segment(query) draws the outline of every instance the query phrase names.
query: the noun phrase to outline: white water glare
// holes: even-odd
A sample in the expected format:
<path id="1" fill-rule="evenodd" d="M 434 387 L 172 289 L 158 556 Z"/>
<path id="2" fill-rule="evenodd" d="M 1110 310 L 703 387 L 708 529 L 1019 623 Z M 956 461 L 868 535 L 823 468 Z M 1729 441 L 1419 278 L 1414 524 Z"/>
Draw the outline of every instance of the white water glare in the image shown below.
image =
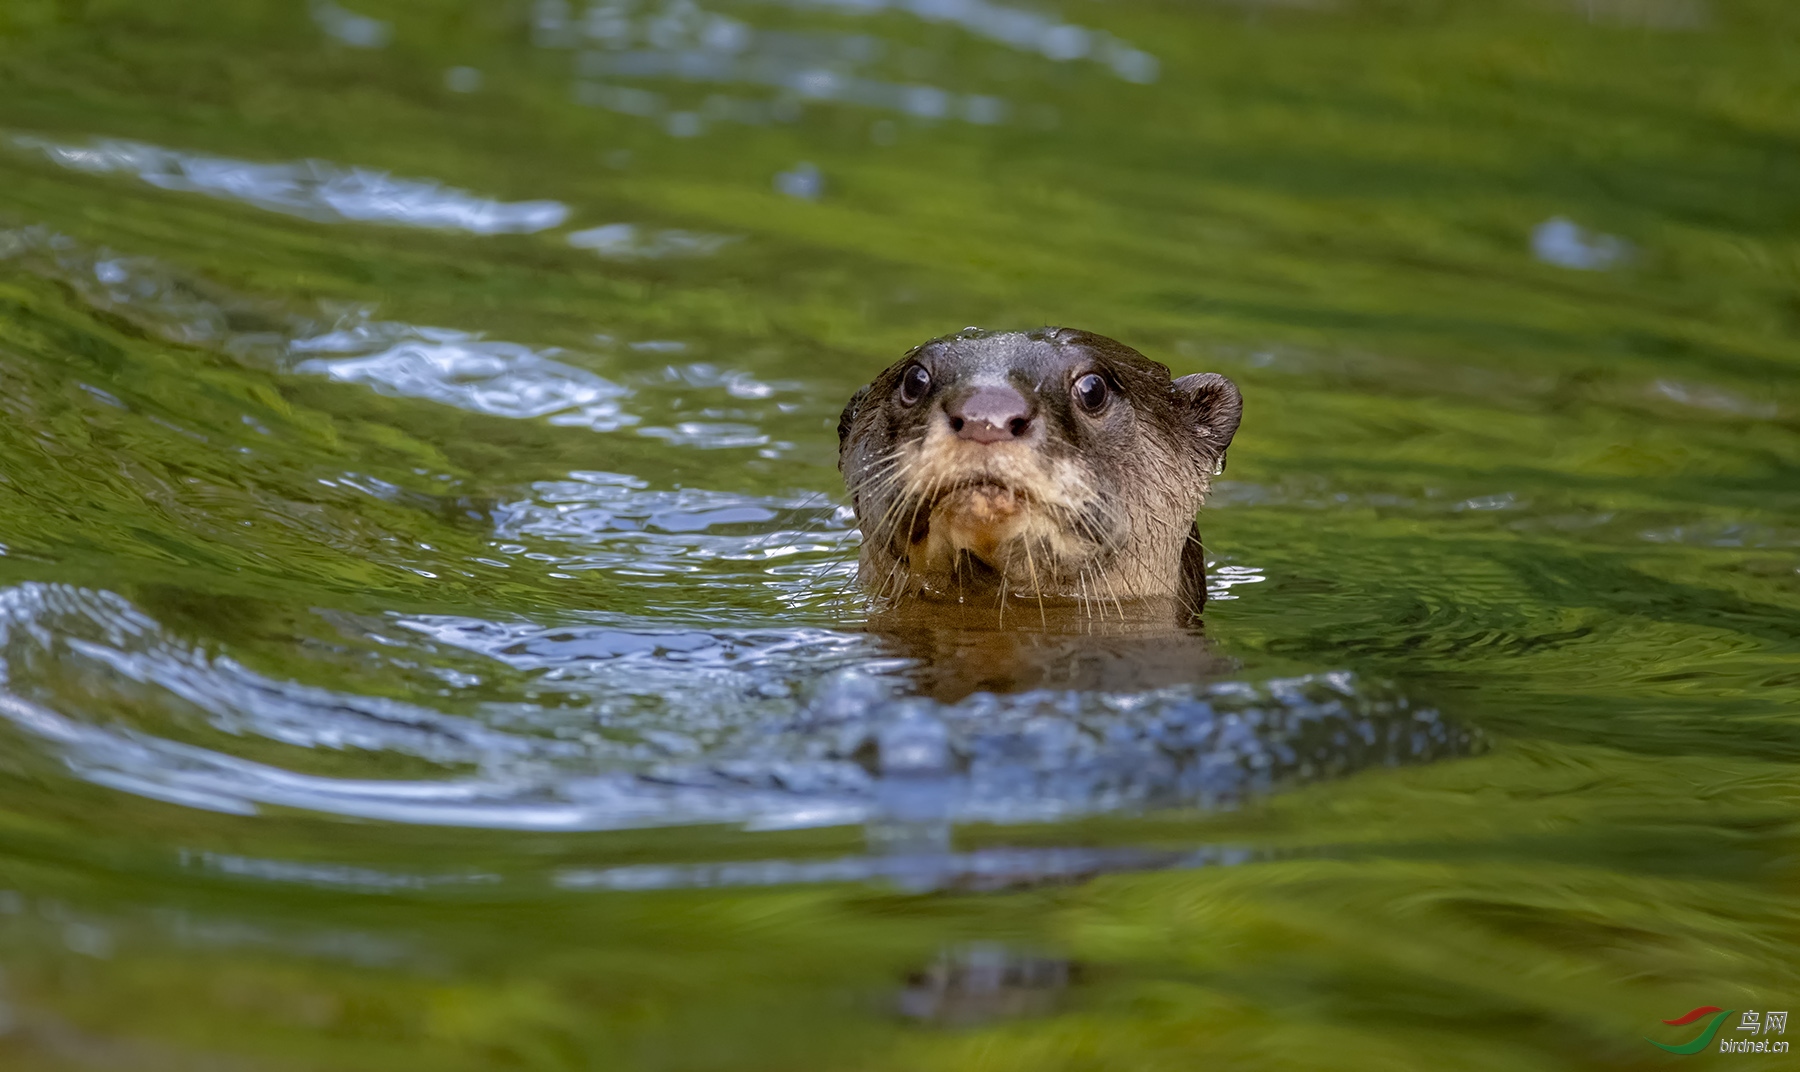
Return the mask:
<path id="1" fill-rule="evenodd" d="M 152 186 L 242 202 L 260 208 L 322 222 L 367 222 L 463 231 L 483 235 L 532 233 L 560 226 L 569 216 L 569 207 L 552 199 L 503 203 L 429 180 L 401 178 L 376 169 L 342 166 L 318 160 L 277 163 L 258 163 L 174 150 L 125 139 L 97 138 L 84 145 L 64 144 L 29 135 L 15 135 L 9 139 L 15 147 L 37 152 L 62 167 L 95 174 L 127 173 Z"/>
<path id="2" fill-rule="evenodd" d="M 365 385 L 383 394 L 422 399 L 480 413 L 521 419 L 546 418 L 553 424 L 610 432 L 637 422 L 638 418 L 622 411 L 618 401 L 630 390 L 590 372 L 558 361 L 523 344 L 491 340 L 457 330 L 387 322 L 366 322 L 289 343 L 288 352 L 299 359 L 293 370 Z"/>

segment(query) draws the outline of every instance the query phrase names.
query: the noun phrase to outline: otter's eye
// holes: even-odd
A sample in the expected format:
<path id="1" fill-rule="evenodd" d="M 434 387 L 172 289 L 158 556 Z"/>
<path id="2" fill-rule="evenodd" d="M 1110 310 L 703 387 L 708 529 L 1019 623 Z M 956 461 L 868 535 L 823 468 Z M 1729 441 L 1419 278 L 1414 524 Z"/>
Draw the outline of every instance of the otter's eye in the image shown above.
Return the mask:
<path id="1" fill-rule="evenodd" d="M 1105 405 L 1109 397 L 1109 390 L 1106 380 L 1098 374 L 1089 373 L 1076 380 L 1072 389 L 1073 396 L 1082 408 L 1090 413 L 1096 413 Z"/>
<path id="2" fill-rule="evenodd" d="M 903 373 L 899 393 L 902 403 L 909 406 L 918 402 L 928 391 L 931 385 L 931 376 L 923 366 L 914 364 Z"/>

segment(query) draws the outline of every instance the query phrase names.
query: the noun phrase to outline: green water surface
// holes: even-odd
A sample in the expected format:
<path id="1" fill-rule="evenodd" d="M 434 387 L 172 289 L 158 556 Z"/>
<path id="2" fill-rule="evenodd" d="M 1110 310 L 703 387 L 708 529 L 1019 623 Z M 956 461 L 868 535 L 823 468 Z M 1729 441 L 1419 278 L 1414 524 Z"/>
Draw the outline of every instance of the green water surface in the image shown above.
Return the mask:
<path id="1" fill-rule="evenodd" d="M 36 1069 L 1563 1069 L 1792 1062 L 1790 1055 L 1671 1057 L 1688 1009 L 1786 1010 L 1800 999 L 1800 9 L 1784 0 L 1062 0 L 1056 5 L 359 0 L 355 3 L 5 0 L 0 23 L 0 1065 Z M 957 822 L 954 850 L 1129 850 L 1145 861 L 923 887 L 805 872 L 801 864 L 871 858 L 861 821 L 670 811 L 609 823 L 537 818 L 590 775 L 730 757 L 798 763 L 824 730 L 769 751 L 825 676 L 874 665 L 849 577 L 833 427 L 844 399 L 914 343 L 963 327 L 1078 326 L 1123 339 L 1180 373 L 1217 369 L 1242 386 L 1247 414 L 1202 529 L 1229 597 L 1207 607 L 1207 638 L 1248 690 L 1336 674 L 1356 700 L 1430 710 L 1479 743 L 1429 762 L 1349 763 L 1230 800 L 1176 798 Z M 500 229 L 329 200 L 381 173 L 524 214 Z M 398 383 L 335 361 L 488 343 L 500 373 Z M 460 782 L 514 786 L 496 807 L 380 794 Z M 565 391 L 540 407 L 479 392 L 528 382 Z M 715 868 L 732 861 L 794 864 L 745 882 Z M 997 990 L 976 980 L 985 957 L 1013 965 Z M 333 331 L 389 340 L 331 351 Z"/>

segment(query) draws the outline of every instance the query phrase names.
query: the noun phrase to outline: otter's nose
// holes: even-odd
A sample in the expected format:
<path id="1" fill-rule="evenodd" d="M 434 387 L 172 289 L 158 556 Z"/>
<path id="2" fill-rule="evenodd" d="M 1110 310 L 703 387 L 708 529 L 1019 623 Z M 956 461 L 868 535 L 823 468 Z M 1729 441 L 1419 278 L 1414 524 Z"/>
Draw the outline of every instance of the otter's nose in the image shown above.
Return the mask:
<path id="1" fill-rule="evenodd" d="M 1025 436 L 1030 430 L 1033 416 L 1029 403 L 1017 390 L 1007 386 L 982 386 L 964 398 L 946 407 L 952 431 L 960 438 L 982 443 L 990 443 L 1011 440 Z"/>

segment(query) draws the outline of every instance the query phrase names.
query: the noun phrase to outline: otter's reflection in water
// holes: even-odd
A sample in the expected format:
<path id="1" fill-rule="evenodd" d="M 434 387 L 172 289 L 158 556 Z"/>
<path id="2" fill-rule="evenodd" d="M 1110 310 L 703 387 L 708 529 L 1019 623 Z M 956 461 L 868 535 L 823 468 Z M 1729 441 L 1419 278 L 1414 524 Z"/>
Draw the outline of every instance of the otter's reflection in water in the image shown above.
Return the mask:
<path id="1" fill-rule="evenodd" d="M 1200 620 L 1187 621 L 1173 599 L 1108 604 L 1102 617 L 1079 605 L 1015 599 L 996 607 L 915 601 L 881 612 L 870 620 L 869 629 L 912 663 L 908 676 L 920 694 L 950 704 L 979 692 L 1010 693 L 1047 689 L 1116 693 L 1138 692 L 1212 680 L 1237 668 L 1235 662 L 1211 651 Z"/>
<path id="2" fill-rule="evenodd" d="M 1121 604 L 1106 621 L 1086 616 L 1079 607 L 989 608 L 915 601 L 874 615 L 867 627 L 902 663 L 888 678 L 847 669 L 822 683 L 793 731 L 815 739 L 830 735 L 835 758 L 857 762 L 872 776 L 872 843 L 900 853 L 929 851 L 946 845 L 950 821 L 1026 821 L 1080 813 L 1183 806 L 1230 807 L 1259 792 L 1374 767 L 1434 761 L 1481 750 L 1481 738 L 1386 683 L 1365 681 L 1346 671 L 1244 681 L 1237 662 L 1212 650 L 1198 622 L 1181 623 L 1168 605 Z"/>
<path id="3" fill-rule="evenodd" d="M 1004 1019 L 1048 1015 L 1056 1011 L 1070 985 L 1080 980 L 1080 965 L 1063 958 L 1030 955 L 993 943 L 977 943 L 964 947 L 944 950 L 932 963 L 910 973 L 896 1003 L 897 1012 L 908 1021 L 950 1027 L 972 1026 Z"/>

